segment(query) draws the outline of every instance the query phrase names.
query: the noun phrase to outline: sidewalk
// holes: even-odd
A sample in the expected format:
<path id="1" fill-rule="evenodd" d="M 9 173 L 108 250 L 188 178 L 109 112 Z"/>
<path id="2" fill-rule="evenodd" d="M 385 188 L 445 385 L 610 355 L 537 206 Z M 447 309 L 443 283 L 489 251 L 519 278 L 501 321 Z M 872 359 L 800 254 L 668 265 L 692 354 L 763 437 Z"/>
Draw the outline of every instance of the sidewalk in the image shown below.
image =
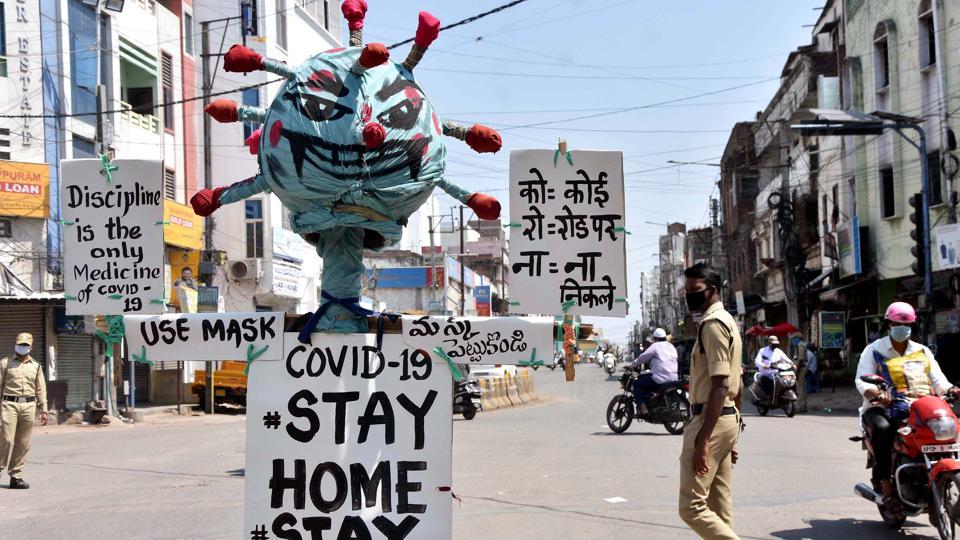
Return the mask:
<path id="1" fill-rule="evenodd" d="M 822 386 L 820 391 L 814 394 L 808 394 L 807 399 L 808 413 L 813 413 L 856 414 L 862 403 L 862 397 L 854 386 L 837 386 L 835 393 L 830 386 Z"/>

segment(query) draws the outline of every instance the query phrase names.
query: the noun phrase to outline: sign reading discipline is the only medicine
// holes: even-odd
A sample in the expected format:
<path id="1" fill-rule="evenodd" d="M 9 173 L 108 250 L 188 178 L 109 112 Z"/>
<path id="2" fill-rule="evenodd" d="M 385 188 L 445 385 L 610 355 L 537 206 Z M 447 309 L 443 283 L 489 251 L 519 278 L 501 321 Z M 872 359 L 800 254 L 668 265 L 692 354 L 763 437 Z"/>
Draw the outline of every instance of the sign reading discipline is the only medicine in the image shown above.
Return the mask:
<path id="1" fill-rule="evenodd" d="M 313 344 L 299 344 L 295 334 L 285 334 L 282 361 L 255 361 L 250 366 L 247 402 L 244 538 L 263 540 L 275 538 L 435 539 L 452 537 L 452 467 L 451 376 L 448 366 L 433 362 L 427 353 L 405 345 L 400 335 L 385 335 L 379 351 L 373 334 L 340 335 L 313 333 Z"/>
<path id="2" fill-rule="evenodd" d="M 569 315 L 627 316 L 626 249 L 622 153 L 613 151 L 571 151 L 568 158 L 551 150 L 518 150 L 510 153 L 510 310 L 515 313 L 532 314 L 562 314 L 567 303 Z"/>
<path id="3" fill-rule="evenodd" d="M 113 162 L 110 177 L 102 173 L 102 163 L 97 158 L 61 161 L 62 190 L 61 195 L 63 227 L 66 309 L 67 315 L 122 314 L 158 314 L 164 311 L 164 294 L 162 162 L 158 160 L 118 160 Z"/>

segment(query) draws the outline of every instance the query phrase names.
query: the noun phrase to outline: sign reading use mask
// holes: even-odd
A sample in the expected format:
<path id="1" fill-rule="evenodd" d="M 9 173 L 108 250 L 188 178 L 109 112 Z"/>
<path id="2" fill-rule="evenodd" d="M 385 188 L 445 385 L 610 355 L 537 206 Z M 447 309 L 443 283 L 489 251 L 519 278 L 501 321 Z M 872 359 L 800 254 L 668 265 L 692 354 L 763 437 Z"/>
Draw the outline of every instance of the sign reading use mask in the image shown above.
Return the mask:
<path id="1" fill-rule="evenodd" d="M 129 350 L 135 354 L 146 353 L 146 358 L 151 361 L 196 361 L 247 360 L 249 352 L 263 350 L 257 361 L 282 359 L 283 344 L 284 314 L 277 312 L 257 312 L 253 313 L 187 313 L 156 316 L 124 316 L 125 335 Z"/>
<path id="2" fill-rule="evenodd" d="M 562 314 L 565 303 L 572 303 L 567 314 L 625 317 L 627 313 L 626 252 L 622 153 L 610 151 L 570 151 L 569 158 L 555 154 L 555 150 L 518 150 L 510 153 L 510 299 L 512 312 L 528 314 Z"/>
<path id="3" fill-rule="evenodd" d="M 385 335 L 379 352 L 373 334 L 314 334 L 311 346 L 299 343 L 295 334 L 287 334 L 283 361 L 255 361 L 250 367 L 247 401 L 244 538 L 377 538 L 432 539 L 452 538 L 452 470 L 451 375 L 447 366 L 433 363 L 427 354 L 405 346 L 399 335 Z"/>
<path id="4" fill-rule="evenodd" d="M 62 191 L 61 195 L 64 253 L 64 283 L 67 315 L 120 314 L 158 314 L 164 312 L 164 251 L 163 228 L 162 162 L 158 160 L 116 160 L 110 178 L 101 173 L 101 160 L 95 159 L 61 160 Z"/>
<path id="5" fill-rule="evenodd" d="M 456 363 L 495 364 L 513 365 L 522 362 L 545 360 L 551 355 L 553 348 L 553 318 L 527 318 L 435 317 L 404 317 L 402 321 L 404 342 L 411 347 L 431 352 L 438 347 Z"/>

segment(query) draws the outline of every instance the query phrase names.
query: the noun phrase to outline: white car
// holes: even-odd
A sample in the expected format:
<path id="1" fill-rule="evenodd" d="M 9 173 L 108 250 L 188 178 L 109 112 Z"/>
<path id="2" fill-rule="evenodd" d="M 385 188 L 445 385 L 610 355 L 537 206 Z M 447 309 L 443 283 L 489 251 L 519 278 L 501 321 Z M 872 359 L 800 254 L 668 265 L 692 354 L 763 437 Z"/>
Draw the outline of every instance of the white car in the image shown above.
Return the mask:
<path id="1" fill-rule="evenodd" d="M 500 366 L 488 365 L 474 365 L 470 367 L 470 375 L 479 378 L 495 378 L 502 377 L 508 373 L 512 376 L 516 376 L 517 372 L 517 366 L 513 365 L 504 365 Z"/>

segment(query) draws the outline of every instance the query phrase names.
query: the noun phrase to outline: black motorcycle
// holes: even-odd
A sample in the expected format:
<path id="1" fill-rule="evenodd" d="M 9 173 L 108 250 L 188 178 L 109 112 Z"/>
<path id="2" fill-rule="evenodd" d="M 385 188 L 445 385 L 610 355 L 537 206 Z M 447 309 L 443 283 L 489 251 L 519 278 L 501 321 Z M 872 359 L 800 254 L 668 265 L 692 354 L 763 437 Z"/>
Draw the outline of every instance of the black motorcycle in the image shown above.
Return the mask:
<path id="1" fill-rule="evenodd" d="M 614 433 L 622 433 L 628 429 L 634 419 L 664 426 L 669 433 L 676 435 L 682 434 L 685 427 L 692 419 L 691 407 L 686 393 L 687 381 L 683 379 L 663 385 L 648 399 L 648 413 L 642 414 L 637 406 L 633 391 L 634 382 L 639 374 L 631 370 L 626 370 L 620 379 L 623 392 L 613 397 L 607 408 L 607 424 Z"/>
<path id="2" fill-rule="evenodd" d="M 482 408 L 481 402 L 482 390 L 477 379 L 471 378 L 465 378 L 457 383 L 454 390 L 453 409 L 453 414 L 462 414 L 463 418 L 467 420 L 471 420 L 475 417 L 477 412 Z"/>

